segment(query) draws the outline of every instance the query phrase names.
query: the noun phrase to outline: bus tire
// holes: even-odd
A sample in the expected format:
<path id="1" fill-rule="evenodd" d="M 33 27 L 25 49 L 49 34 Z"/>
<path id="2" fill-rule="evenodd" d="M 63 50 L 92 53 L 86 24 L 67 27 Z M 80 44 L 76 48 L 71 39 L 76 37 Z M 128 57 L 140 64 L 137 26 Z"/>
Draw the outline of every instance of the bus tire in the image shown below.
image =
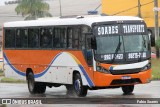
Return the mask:
<path id="1" fill-rule="evenodd" d="M 36 82 L 35 82 L 33 73 L 31 71 L 28 75 L 27 80 L 28 85 L 28 89 L 31 94 L 41 94 L 45 93 L 46 89 L 46 85 L 42 83 Z"/>
<path id="2" fill-rule="evenodd" d="M 84 86 L 83 87 L 81 76 L 79 73 L 77 73 L 74 75 L 73 84 L 74 90 L 77 96 L 80 97 L 85 97 L 87 94 L 88 88 Z"/>
<path id="3" fill-rule="evenodd" d="M 125 85 L 127 86 L 122 86 L 122 90 L 125 95 L 131 94 L 132 93 L 134 89 L 134 85 Z"/>

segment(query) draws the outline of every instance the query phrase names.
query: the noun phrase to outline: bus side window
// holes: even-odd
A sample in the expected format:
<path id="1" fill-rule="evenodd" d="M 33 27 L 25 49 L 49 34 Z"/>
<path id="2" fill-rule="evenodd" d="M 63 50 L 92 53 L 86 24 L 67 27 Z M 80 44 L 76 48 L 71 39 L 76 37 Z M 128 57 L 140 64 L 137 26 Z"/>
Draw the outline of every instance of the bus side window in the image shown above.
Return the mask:
<path id="1" fill-rule="evenodd" d="M 67 39 L 66 28 L 61 28 L 61 43 L 60 41 L 61 45 L 61 48 L 66 48 L 67 44 Z"/>
<path id="2" fill-rule="evenodd" d="M 73 34 L 73 29 L 72 28 L 68 28 L 67 31 L 67 48 L 72 49 L 73 47 L 73 43 L 72 45 L 73 40 L 72 42 Z"/>
<path id="3" fill-rule="evenodd" d="M 27 48 L 28 46 L 28 30 L 27 29 L 23 29 L 21 32 L 21 36 L 22 34 L 21 39 L 21 44 L 22 48 Z"/>
<path id="4" fill-rule="evenodd" d="M 40 44 L 41 48 L 52 48 L 52 33 L 53 33 L 51 28 L 44 28 L 40 29 Z"/>
<path id="5" fill-rule="evenodd" d="M 59 28 L 55 28 L 54 30 L 53 43 L 53 48 L 60 48 L 60 29 Z"/>
<path id="6" fill-rule="evenodd" d="M 20 30 L 16 30 L 16 48 L 20 48 L 21 46 L 21 39 L 20 34 Z"/>
<path id="7" fill-rule="evenodd" d="M 6 29 L 5 32 L 5 48 L 15 48 L 15 29 Z"/>
<path id="8" fill-rule="evenodd" d="M 73 35 L 74 33 L 73 40 L 73 48 L 75 49 L 79 49 L 79 42 L 80 28 L 79 27 L 75 27 L 73 30 Z"/>
<path id="9" fill-rule="evenodd" d="M 28 44 L 28 34 L 27 29 L 17 29 L 16 32 L 16 48 L 27 48 Z"/>
<path id="10" fill-rule="evenodd" d="M 39 29 L 37 29 L 33 28 L 35 29 L 28 29 L 28 36 L 29 34 L 28 39 L 28 47 L 31 48 L 39 48 Z"/>

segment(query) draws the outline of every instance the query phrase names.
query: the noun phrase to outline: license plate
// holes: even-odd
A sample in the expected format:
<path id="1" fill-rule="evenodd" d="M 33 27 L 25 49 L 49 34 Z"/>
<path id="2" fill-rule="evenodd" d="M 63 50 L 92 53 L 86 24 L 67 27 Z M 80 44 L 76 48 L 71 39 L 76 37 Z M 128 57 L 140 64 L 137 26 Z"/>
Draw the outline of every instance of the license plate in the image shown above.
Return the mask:
<path id="1" fill-rule="evenodd" d="M 131 77 L 129 76 L 122 76 L 121 79 L 124 80 L 131 79 Z"/>

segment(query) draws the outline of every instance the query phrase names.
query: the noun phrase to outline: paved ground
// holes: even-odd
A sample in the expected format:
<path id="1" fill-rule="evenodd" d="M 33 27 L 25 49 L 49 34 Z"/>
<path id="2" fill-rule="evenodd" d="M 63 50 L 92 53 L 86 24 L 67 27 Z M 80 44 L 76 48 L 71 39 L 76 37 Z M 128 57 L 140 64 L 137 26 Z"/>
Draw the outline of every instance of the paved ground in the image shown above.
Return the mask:
<path id="1" fill-rule="evenodd" d="M 0 98 L 34 98 L 41 99 L 45 100 L 47 98 L 48 102 L 51 103 L 55 103 L 53 102 L 49 102 L 50 100 L 53 101 L 54 99 L 54 101 L 62 103 L 66 101 L 66 103 L 73 104 L 83 104 L 89 103 L 89 105 L 90 105 L 96 102 L 96 104 L 92 106 L 104 107 L 102 106 L 103 102 L 104 104 L 106 100 L 111 99 L 108 101 L 116 103 L 116 100 L 115 102 L 114 98 L 118 98 L 122 100 L 118 101 L 124 103 L 128 102 L 132 103 L 133 100 L 129 98 L 148 98 L 146 99 L 155 98 L 159 98 L 158 102 L 159 100 L 160 102 L 160 81 L 152 81 L 151 83 L 147 84 L 140 85 L 136 85 L 135 88 L 134 93 L 131 95 L 123 95 L 122 91 L 119 87 L 119 89 L 109 89 L 97 90 L 91 91 L 89 90 L 87 95 L 86 98 L 79 99 L 73 98 L 73 96 L 69 97 L 71 96 L 66 95 L 66 88 L 63 86 L 56 88 L 47 88 L 47 90 L 45 94 L 37 95 L 30 95 L 27 88 L 27 84 L 14 84 L 4 83 L 0 83 Z M 117 106 L 115 107 L 132 107 L 132 105 L 127 105 L 121 104 Z M 160 106 L 160 105 L 148 105 L 148 104 L 145 106 L 150 107 L 156 107 Z M 135 104 L 137 105 L 135 106 L 143 106 L 142 104 L 140 105 Z M 102 105 L 95 105 L 97 104 L 101 104 Z M 112 107 L 112 104 L 109 106 Z M 50 98 L 54 98 L 52 100 Z M 65 105 L 63 106 L 67 106 L 69 105 Z M 11 106 L 6 106 L 9 107 Z M 113 101 L 112 100 L 113 97 Z"/>
<path id="2" fill-rule="evenodd" d="M 134 90 L 133 95 L 123 95 L 121 88 L 115 89 L 109 89 L 93 90 L 89 90 L 87 96 L 87 98 L 160 98 L 160 81 L 152 81 L 152 82 L 148 84 L 144 84 L 136 85 Z M 8 97 L 17 98 L 21 97 L 26 98 L 38 97 L 51 98 L 66 98 L 66 88 L 63 86 L 55 88 L 56 87 L 50 88 L 47 87 L 46 93 L 42 95 L 31 95 L 29 94 L 27 84 L 20 84 L 4 83 L 0 83 L 0 98 Z"/>

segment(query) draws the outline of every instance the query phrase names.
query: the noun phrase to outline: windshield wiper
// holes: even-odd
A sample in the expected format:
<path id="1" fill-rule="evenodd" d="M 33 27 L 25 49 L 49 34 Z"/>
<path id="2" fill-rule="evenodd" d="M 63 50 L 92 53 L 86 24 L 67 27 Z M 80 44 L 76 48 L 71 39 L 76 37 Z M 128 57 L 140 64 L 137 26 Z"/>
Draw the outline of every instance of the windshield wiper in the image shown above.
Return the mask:
<path id="1" fill-rule="evenodd" d="M 119 37 L 119 42 L 116 49 L 114 53 L 114 56 L 112 60 L 111 59 L 111 63 L 113 63 L 116 57 L 119 50 L 121 46 L 122 42 L 120 42 L 120 34 Z"/>

